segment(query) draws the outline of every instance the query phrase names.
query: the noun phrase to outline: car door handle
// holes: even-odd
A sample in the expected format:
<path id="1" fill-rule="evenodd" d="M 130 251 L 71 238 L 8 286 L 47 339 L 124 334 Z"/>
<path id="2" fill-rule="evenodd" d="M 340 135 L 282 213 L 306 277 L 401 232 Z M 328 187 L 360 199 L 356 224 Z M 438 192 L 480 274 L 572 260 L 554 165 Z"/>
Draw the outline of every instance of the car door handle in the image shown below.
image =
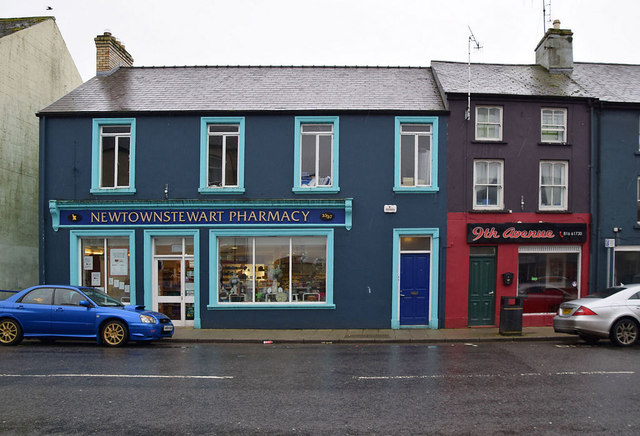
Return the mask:
<path id="1" fill-rule="evenodd" d="M 57 311 L 63 311 L 64 309 L 62 307 L 58 307 L 54 310 Z"/>
<path id="2" fill-rule="evenodd" d="M 17 305 L 17 309 L 24 309 L 24 306 L 23 305 L 19 305 L 18 307 Z"/>
<path id="3" fill-rule="evenodd" d="M 491 291 L 487 294 L 490 295 L 494 295 L 495 292 L 493 291 Z"/>

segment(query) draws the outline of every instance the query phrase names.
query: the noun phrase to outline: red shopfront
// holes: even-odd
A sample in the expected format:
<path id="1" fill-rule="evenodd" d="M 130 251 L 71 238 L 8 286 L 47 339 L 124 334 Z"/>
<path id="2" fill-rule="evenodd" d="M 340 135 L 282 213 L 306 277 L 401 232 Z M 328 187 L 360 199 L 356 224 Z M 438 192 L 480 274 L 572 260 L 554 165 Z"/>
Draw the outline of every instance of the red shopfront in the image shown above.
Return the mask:
<path id="1" fill-rule="evenodd" d="M 577 298 L 588 293 L 589 261 L 589 214 L 569 214 L 560 216 L 552 214 L 508 214 L 508 222 L 502 214 L 449 213 L 448 217 L 445 328 L 497 326 L 499 322 L 501 297 L 523 296 L 523 326 L 550 326 L 561 302 Z"/>

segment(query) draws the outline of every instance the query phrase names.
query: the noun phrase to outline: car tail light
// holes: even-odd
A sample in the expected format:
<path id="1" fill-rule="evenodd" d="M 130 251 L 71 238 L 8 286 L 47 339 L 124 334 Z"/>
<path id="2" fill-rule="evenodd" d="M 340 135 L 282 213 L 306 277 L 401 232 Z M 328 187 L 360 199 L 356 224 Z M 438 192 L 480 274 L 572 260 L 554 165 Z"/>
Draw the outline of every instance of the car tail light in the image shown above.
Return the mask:
<path id="1" fill-rule="evenodd" d="M 598 315 L 590 309 L 584 306 L 580 306 L 572 315 L 572 316 L 585 315 Z"/>

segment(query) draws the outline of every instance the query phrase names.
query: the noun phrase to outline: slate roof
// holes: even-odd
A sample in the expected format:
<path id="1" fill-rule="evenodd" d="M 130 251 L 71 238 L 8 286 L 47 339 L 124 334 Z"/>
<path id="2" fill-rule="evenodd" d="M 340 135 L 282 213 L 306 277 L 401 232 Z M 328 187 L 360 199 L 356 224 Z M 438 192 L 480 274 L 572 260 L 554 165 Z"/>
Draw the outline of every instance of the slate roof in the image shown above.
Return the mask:
<path id="1" fill-rule="evenodd" d="M 575 63 L 572 78 L 585 87 L 592 96 L 606 102 L 629 103 L 640 103 L 640 65 L 610 64 L 580 63 Z"/>
<path id="2" fill-rule="evenodd" d="M 27 17 L 23 18 L 0 18 L 0 38 L 12 34 L 16 32 L 32 26 L 39 23 L 50 19 L 55 20 L 55 17 Z"/>
<path id="3" fill-rule="evenodd" d="M 550 74 L 544 67 L 537 65 L 475 64 L 471 63 L 471 93 L 478 94 L 558 97 L 590 97 L 588 91 L 578 82 L 571 77 L 561 74 Z M 433 61 L 430 65 L 445 93 L 461 93 L 468 94 L 469 70 L 467 63 Z"/>
<path id="4" fill-rule="evenodd" d="M 121 67 L 109 75 L 98 75 L 41 111 L 39 114 L 97 112 L 118 112 L 219 111 L 373 110 L 414 111 L 439 111 L 445 108 L 433 78 L 430 68 L 400 67 L 295 67 L 214 66 L 210 67 Z"/>

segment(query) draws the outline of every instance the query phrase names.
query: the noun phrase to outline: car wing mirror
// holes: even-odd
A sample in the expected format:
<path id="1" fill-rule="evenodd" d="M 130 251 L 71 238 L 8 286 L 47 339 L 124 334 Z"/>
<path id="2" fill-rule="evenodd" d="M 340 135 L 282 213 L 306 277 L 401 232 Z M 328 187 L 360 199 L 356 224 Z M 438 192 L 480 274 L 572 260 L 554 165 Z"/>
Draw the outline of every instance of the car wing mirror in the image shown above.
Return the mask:
<path id="1" fill-rule="evenodd" d="M 87 300 L 81 300 L 79 303 L 80 306 L 89 308 L 94 306 Z"/>

